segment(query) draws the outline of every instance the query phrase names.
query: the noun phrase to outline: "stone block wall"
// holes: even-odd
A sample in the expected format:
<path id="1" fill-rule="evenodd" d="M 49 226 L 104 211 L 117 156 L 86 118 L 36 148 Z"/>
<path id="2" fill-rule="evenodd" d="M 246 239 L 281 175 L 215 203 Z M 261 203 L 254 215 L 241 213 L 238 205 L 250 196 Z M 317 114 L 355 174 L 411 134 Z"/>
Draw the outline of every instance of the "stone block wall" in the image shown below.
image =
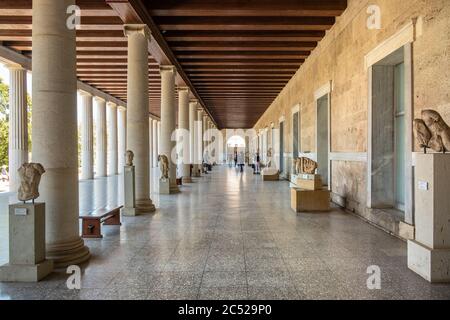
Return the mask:
<path id="1" fill-rule="evenodd" d="M 434 109 L 440 112 L 448 123 L 450 123 L 450 2 L 446 0 L 362 0 L 348 0 L 348 8 L 338 19 L 317 47 L 255 125 L 255 130 L 269 127 L 273 122 L 277 128 L 280 117 L 285 116 L 285 153 L 292 154 L 292 118 L 291 111 L 294 106 L 300 104 L 300 136 L 301 152 L 316 152 L 315 138 L 316 126 L 315 119 L 316 107 L 315 92 L 327 83 L 332 82 L 331 100 L 331 152 L 345 155 L 364 154 L 368 149 L 368 73 L 365 64 L 365 56 L 382 42 L 391 37 L 413 20 L 420 19 L 420 32 L 413 44 L 413 115 L 418 118 L 422 109 Z M 367 188 L 367 162 L 359 161 L 333 160 L 331 168 L 332 180 L 332 191 L 336 202 L 378 224 L 373 211 L 366 208 Z M 381 30 L 368 30 L 367 25 L 368 14 L 367 9 L 369 5 L 378 5 L 381 10 Z M 388 231 L 395 232 L 397 225 L 383 225 Z M 419 151 L 417 144 L 412 151 Z"/>

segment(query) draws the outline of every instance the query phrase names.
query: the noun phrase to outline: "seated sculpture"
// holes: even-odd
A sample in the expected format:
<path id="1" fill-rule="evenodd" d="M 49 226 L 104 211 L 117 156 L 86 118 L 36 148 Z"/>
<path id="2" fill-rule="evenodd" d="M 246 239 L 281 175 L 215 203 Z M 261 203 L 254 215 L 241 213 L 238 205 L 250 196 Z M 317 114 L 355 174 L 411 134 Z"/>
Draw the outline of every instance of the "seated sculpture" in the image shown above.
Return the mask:
<path id="1" fill-rule="evenodd" d="M 295 174 L 315 174 L 317 167 L 318 169 L 318 165 L 315 161 L 305 157 L 301 157 L 294 160 L 294 168 Z"/>
<path id="2" fill-rule="evenodd" d="M 39 187 L 41 176 L 45 171 L 44 167 L 38 163 L 24 163 L 18 170 L 19 176 L 21 181 L 20 186 L 18 192 L 18 200 L 25 202 L 31 200 L 34 202 L 35 199 L 39 197 Z"/>
<path id="3" fill-rule="evenodd" d="M 423 119 L 415 119 L 413 125 L 415 135 L 420 147 L 424 149 L 425 154 L 429 148 L 437 152 L 441 152 L 445 153 L 450 151 L 450 128 L 443 119 L 438 112 L 431 110 L 423 110 L 421 114 Z"/>
<path id="4" fill-rule="evenodd" d="M 158 158 L 159 165 L 161 172 L 161 180 L 165 180 L 169 179 L 169 161 L 166 155 L 159 155 Z"/>

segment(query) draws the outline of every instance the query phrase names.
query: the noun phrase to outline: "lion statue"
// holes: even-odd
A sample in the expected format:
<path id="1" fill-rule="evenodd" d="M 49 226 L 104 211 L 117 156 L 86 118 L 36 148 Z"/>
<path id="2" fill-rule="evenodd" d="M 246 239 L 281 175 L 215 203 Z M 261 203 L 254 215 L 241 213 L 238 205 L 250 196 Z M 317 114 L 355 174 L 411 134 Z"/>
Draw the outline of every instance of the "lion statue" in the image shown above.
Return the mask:
<path id="1" fill-rule="evenodd" d="M 169 179 L 169 161 L 166 155 L 159 155 L 158 158 L 159 165 L 161 172 L 161 179 L 163 179 L 164 180 Z"/>
<path id="2" fill-rule="evenodd" d="M 318 166 L 317 162 L 305 157 L 299 157 L 301 158 L 294 159 L 294 168 L 295 174 L 302 174 L 300 173 L 309 174 L 315 174 L 316 170 Z"/>

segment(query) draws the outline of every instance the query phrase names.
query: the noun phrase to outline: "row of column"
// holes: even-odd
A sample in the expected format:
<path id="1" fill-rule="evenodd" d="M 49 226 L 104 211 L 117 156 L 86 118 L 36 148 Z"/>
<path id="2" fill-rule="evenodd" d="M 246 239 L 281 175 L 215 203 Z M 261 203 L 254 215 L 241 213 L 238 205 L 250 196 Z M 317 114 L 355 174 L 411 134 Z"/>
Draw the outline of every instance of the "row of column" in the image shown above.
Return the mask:
<path id="1" fill-rule="evenodd" d="M 107 102 L 103 99 L 98 97 L 94 97 L 89 93 L 85 92 L 81 92 L 81 173 L 81 180 L 94 179 L 94 130 L 93 126 L 95 118 L 95 156 L 95 168 L 96 176 L 101 177 L 109 175 L 115 175 L 122 172 L 125 162 L 126 140 L 126 110 L 111 102 Z M 95 109 L 93 104 L 95 101 Z"/>
<path id="2" fill-rule="evenodd" d="M 33 161 L 42 164 L 46 171 L 41 180 L 39 201 L 46 203 L 46 250 L 48 259 L 52 259 L 57 267 L 79 264 L 89 259 L 90 253 L 79 234 L 79 206 L 77 116 L 76 33 L 75 29 L 66 28 L 67 7 L 75 5 L 75 0 L 33 0 L 32 38 L 33 46 L 32 68 L 33 72 L 32 85 L 33 111 L 32 120 Z M 123 165 L 125 148 L 134 152 L 136 204 L 138 214 L 155 211 L 150 195 L 149 166 L 157 164 L 157 154 L 165 154 L 172 162 L 171 151 L 176 143 L 171 139 L 175 128 L 175 79 L 176 71 L 173 66 L 161 66 L 162 101 L 161 106 L 161 123 L 149 122 L 148 42 L 151 36 L 146 25 L 124 25 L 124 31 L 128 41 L 127 110 L 117 111 L 117 106 L 87 94 L 82 94 L 82 178 L 91 179 L 95 163 L 97 175 L 116 174 Z M 20 131 L 10 135 L 11 171 L 17 170 L 18 166 L 27 161 L 26 100 L 26 73 L 21 67 L 11 73 L 12 92 L 16 95 L 11 97 L 11 130 Z M 190 157 L 198 162 L 203 150 L 201 144 L 196 147 L 195 140 L 202 132 L 193 128 L 196 120 L 202 120 L 203 115 L 195 101 L 189 101 L 185 89 L 179 92 L 181 98 L 180 127 L 189 127 L 191 133 L 189 139 L 194 151 Z M 171 162 L 170 175 L 172 189 L 176 191 L 176 164 Z M 96 113 L 96 153 L 95 162 L 93 153 L 94 141 L 94 109 Z M 183 177 L 188 178 L 188 166 L 182 166 L 181 170 Z M 150 127 L 152 131 L 152 143 L 150 144 Z M 153 156 L 150 163 L 150 145 Z M 199 171 L 194 169 L 194 176 Z"/>

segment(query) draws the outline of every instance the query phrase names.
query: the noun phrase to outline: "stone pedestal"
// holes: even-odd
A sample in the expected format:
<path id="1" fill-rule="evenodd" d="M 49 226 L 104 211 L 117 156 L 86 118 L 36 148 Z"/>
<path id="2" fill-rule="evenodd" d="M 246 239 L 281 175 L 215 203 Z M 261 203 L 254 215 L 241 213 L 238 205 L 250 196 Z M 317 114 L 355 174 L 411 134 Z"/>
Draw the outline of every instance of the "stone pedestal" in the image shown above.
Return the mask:
<path id="1" fill-rule="evenodd" d="M 324 212 L 330 210 L 330 191 L 326 189 L 318 190 L 307 190 L 295 188 L 291 188 L 291 208 L 296 212 Z"/>
<path id="2" fill-rule="evenodd" d="M 121 213 L 125 216 L 136 216 L 137 214 L 136 206 L 135 187 L 135 166 L 125 166 L 124 169 L 124 206 Z"/>
<path id="3" fill-rule="evenodd" d="M 430 282 L 450 282 L 450 199 L 448 192 L 450 189 L 450 154 L 418 154 L 416 158 L 415 177 L 415 209 L 416 239 L 408 241 L 408 267 Z"/>
<path id="4" fill-rule="evenodd" d="M 9 206 L 9 227 L 10 231 L 9 236 L 9 263 L 0 267 L 0 281 L 9 282 L 37 282 L 52 272 L 53 268 L 53 261 L 45 259 L 45 203 L 36 203 L 34 204 L 15 204 Z"/>
<path id="5" fill-rule="evenodd" d="M 309 190 L 319 190 L 323 188 L 322 180 L 320 175 L 314 174 L 300 174 L 298 175 L 297 175 L 294 183 L 296 184 L 298 188 Z"/>
<path id="6" fill-rule="evenodd" d="M 268 167 L 270 168 L 264 168 L 261 172 L 262 178 L 263 176 L 263 181 L 278 181 L 279 179 L 279 170 L 273 167 Z"/>
<path id="7" fill-rule="evenodd" d="M 160 179 L 159 182 L 159 193 L 162 194 L 170 194 L 170 184 L 169 179 Z"/>

